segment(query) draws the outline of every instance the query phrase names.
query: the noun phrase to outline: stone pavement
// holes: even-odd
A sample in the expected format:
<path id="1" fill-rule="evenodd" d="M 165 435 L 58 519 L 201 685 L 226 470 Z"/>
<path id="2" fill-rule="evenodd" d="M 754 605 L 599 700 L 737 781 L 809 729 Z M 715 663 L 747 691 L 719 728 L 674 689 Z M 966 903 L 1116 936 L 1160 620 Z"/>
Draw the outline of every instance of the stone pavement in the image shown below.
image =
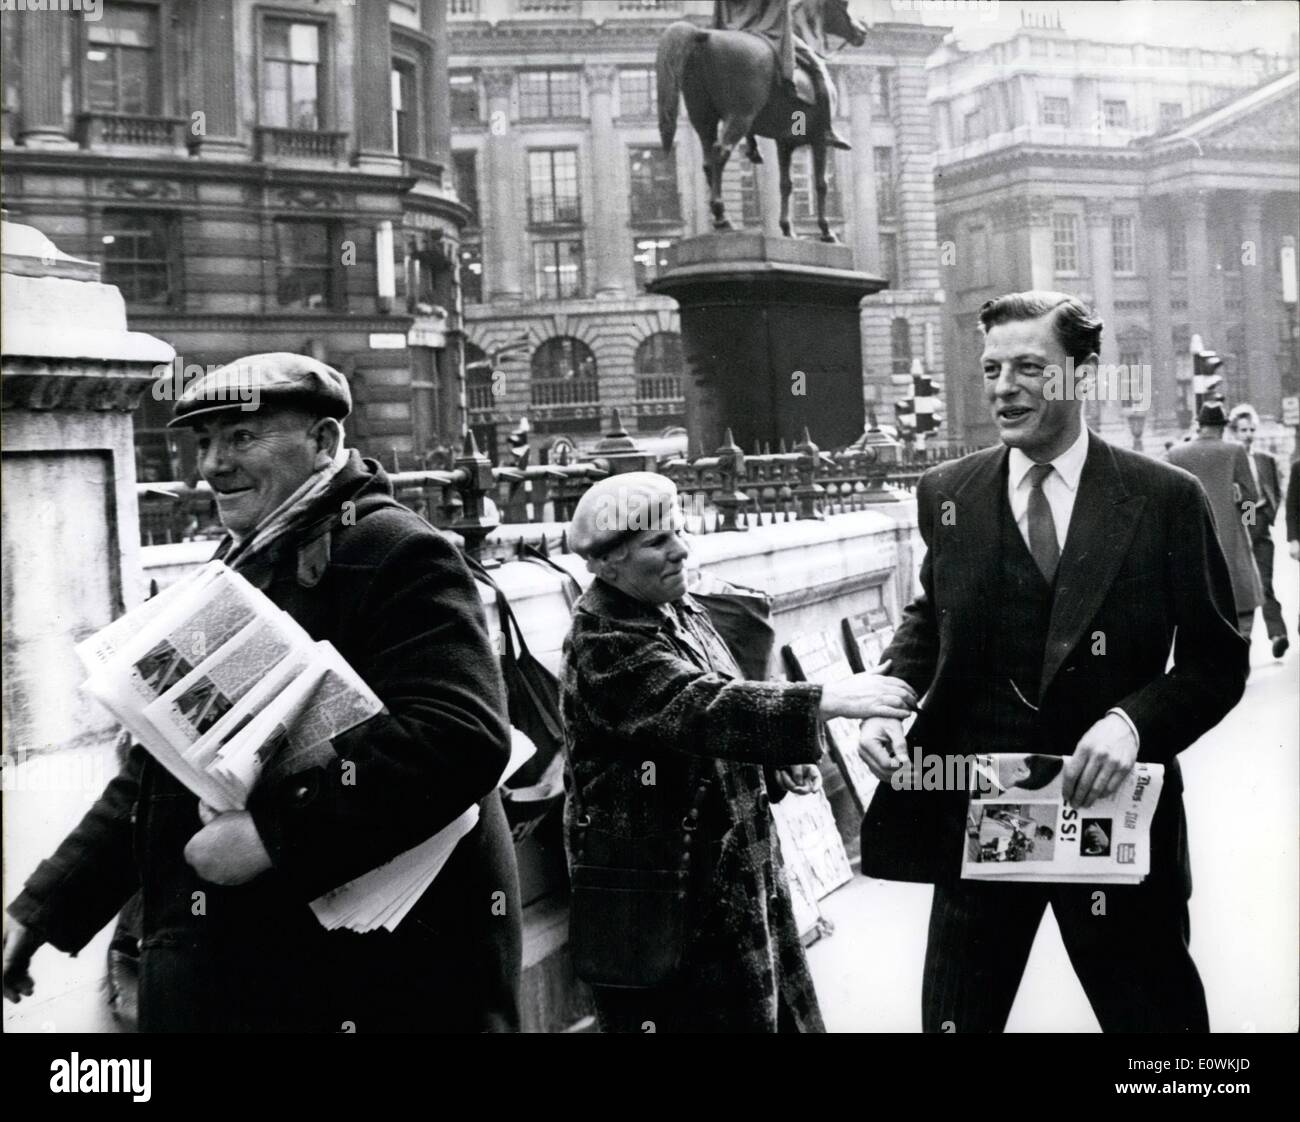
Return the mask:
<path id="1" fill-rule="evenodd" d="M 1295 632 L 1300 566 L 1288 557 L 1283 528 L 1275 527 L 1276 554 L 1275 589 L 1283 607 L 1293 645 L 1282 662 L 1274 661 L 1258 614 L 1252 639 L 1252 673 L 1242 700 L 1220 725 L 1182 754 L 1194 889 L 1191 905 L 1192 952 L 1205 982 L 1212 1029 L 1221 1032 L 1294 1032 L 1298 1028 L 1300 861 L 1300 683 L 1297 676 L 1300 648 Z M 921 973 L 931 892 L 930 887 L 857 878 L 821 903 L 836 931 L 809 949 L 810 964 L 829 1031 L 912 1032 L 920 1030 Z M 1050 908 L 1040 928 L 1008 1026 L 1008 1032 L 1100 1031 L 1097 1022 L 1070 965 Z"/>

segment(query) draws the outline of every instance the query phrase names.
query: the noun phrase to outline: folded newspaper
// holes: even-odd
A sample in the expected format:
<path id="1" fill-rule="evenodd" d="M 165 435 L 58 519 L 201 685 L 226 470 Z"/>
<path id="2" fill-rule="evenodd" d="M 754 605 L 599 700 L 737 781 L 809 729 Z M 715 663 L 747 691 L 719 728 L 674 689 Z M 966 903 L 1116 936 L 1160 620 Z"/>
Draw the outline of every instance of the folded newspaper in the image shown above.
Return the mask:
<path id="1" fill-rule="evenodd" d="M 961 877 L 978 880 L 1137 884 L 1150 872 L 1150 828 L 1163 784 L 1163 765 L 1138 762 L 1116 793 L 1085 808 L 1070 807 L 1062 797 L 1064 757 L 1021 754 L 978 755 L 971 779 Z"/>
<path id="2" fill-rule="evenodd" d="M 217 560 L 184 578 L 81 643 L 76 650 L 90 674 L 83 688 L 102 703 L 145 749 L 182 784 L 217 813 L 244 809 L 255 785 L 266 776 L 287 775 L 333 760 L 332 740 L 383 710 L 383 703 L 329 642 L 314 641 L 296 621 L 238 574 Z M 478 822 L 476 805 L 421 845 L 312 902 L 313 910 L 324 927 L 364 931 L 395 928 L 442 868 L 457 843 Z"/>

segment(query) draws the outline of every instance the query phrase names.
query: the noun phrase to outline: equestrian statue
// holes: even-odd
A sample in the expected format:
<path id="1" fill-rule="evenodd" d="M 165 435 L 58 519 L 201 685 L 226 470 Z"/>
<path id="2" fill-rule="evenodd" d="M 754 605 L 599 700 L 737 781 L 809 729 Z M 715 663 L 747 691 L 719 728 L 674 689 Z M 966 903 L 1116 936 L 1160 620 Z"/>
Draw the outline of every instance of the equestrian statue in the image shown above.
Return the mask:
<path id="1" fill-rule="evenodd" d="M 821 241 L 837 241 L 825 218 L 827 148 L 851 148 L 834 130 L 836 91 L 823 59 L 829 35 L 855 47 L 865 43 L 867 28 L 848 12 L 847 0 L 799 0 L 792 9 L 786 0 L 715 0 L 712 30 L 682 20 L 668 26 L 657 50 L 660 137 L 665 151 L 671 151 L 676 132 L 679 101 L 684 96 L 688 116 L 702 144 L 714 229 L 731 230 L 722 196 L 722 174 L 732 151 L 743 138 L 750 162 L 761 163 L 755 136 L 770 137 L 777 145 L 781 187 L 780 230 L 790 237 L 791 156 L 797 147 L 811 145 Z"/>

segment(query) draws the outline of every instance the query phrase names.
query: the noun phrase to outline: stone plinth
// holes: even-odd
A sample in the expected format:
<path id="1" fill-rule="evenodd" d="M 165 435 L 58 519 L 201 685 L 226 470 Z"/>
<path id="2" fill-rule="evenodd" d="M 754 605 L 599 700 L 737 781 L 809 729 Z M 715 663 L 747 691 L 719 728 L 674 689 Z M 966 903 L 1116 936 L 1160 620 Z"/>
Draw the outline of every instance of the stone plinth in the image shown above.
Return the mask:
<path id="1" fill-rule="evenodd" d="M 852 269 L 852 250 L 841 245 L 736 232 L 688 238 L 668 250 L 668 266 L 650 286 L 653 292 L 673 297 L 679 304 L 687 374 L 684 387 L 691 455 L 710 453 L 720 445 L 728 427 L 743 450 L 765 443 L 775 449 L 782 438 L 793 445 L 807 429 L 815 443 L 824 448 L 844 447 L 860 436 L 864 426 L 862 354 L 858 310 L 861 299 L 886 287 L 885 279 Z"/>
<path id="2" fill-rule="evenodd" d="M 152 337 L 128 331 L 122 294 L 99 280 L 99 266 L 65 256 L 34 228 L 3 222 L 1 226 L 3 327 L 0 333 L 0 387 L 3 391 L 2 439 L 3 659 L 5 901 L 11 899 L 39 860 L 49 854 L 117 771 L 114 756 L 115 722 L 79 689 L 85 675 L 72 647 L 138 602 L 140 560 L 131 411 L 153 382 L 152 369 L 173 359 L 174 348 Z M 72 1031 L 103 1028 L 102 1001 L 93 1001 L 103 970 L 102 937 L 75 961 L 45 950 L 37 957 L 38 995 L 7 1012 L 6 1025 Z"/>

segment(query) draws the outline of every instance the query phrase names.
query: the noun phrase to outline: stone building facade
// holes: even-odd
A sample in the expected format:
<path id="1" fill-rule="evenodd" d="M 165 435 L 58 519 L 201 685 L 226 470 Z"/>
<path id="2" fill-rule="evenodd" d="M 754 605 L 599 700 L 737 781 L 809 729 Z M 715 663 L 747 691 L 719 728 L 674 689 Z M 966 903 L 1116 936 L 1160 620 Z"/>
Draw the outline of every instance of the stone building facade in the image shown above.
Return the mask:
<path id="1" fill-rule="evenodd" d="M 472 211 L 461 257 L 470 419 L 481 446 L 495 458 L 524 429 L 539 452 L 562 436 L 582 449 L 607 431 L 612 407 L 642 441 L 670 440 L 684 420 L 682 348 L 674 302 L 644 291 L 671 243 L 711 228 L 701 147 L 682 110 L 673 153 L 662 152 L 657 123 L 654 52 L 664 27 L 681 18 L 708 26 L 713 4 L 675 0 L 450 0 L 452 146 L 460 197 Z M 864 302 L 862 314 L 864 397 L 888 421 L 894 401 L 908 393 L 914 359 L 942 382 L 941 308 L 925 61 L 945 30 L 905 22 L 886 0 L 852 5 L 871 30 L 864 46 L 834 51 L 829 62 L 838 87 L 839 129 L 854 149 L 834 153 L 828 208 L 833 230 L 854 249 L 855 267 L 887 276 L 891 288 Z M 724 196 L 734 225 L 778 234 L 779 190 L 775 149 L 760 139 L 761 166 L 734 154 L 724 178 Z M 806 149 L 796 153 L 792 213 L 798 236 L 818 236 Z"/>
<path id="2" fill-rule="evenodd" d="M 978 309 L 990 296 L 1030 288 L 1072 291 L 1093 303 L 1106 324 L 1101 359 L 1116 368 L 1149 368 L 1150 378 L 1088 408 L 1090 423 L 1126 444 L 1138 429 L 1152 451 L 1190 424 L 1193 337 L 1224 358 L 1229 401 L 1252 401 L 1267 423 L 1280 419 L 1283 396 L 1297 393 L 1294 286 L 1284 293 L 1284 276 L 1300 233 L 1300 137 L 1295 53 L 1217 52 L 1142 44 L 1102 43 L 1068 35 L 1058 22 L 1041 21 L 1000 42 L 970 53 L 947 44 L 931 61 L 930 100 L 938 146 L 937 193 L 941 272 L 949 299 L 944 327 L 953 368 L 964 375 L 950 382 L 947 405 L 954 435 L 971 444 L 995 438 L 980 388 Z"/>
<path id="3" fill-rule="evenodd" d="M 256 351 L 309 351 L 347 374 L 358 406 L 348 427 L 352 442 L 391 465 L 416 466 L 426 449 L 456 440 L 463 419 L 456 263 L 465 210 L 456 199 L 449 161 L 446 0 L 279 0 L 273 5 L 247 0 L 105 0 L 94 20 L 77 11 L 4 10 L 3 193 L 10 216 L 39 228 L 71 254 L 102 262 L 105 280 L 122 289 L 132 324 L 175 345 L 182 375 Z M 148 395 L 136 418 L 139 476 L 145 480 L 191 476 L 195 466 L 186 438 L 163 430 L 172 402 Z"/>

